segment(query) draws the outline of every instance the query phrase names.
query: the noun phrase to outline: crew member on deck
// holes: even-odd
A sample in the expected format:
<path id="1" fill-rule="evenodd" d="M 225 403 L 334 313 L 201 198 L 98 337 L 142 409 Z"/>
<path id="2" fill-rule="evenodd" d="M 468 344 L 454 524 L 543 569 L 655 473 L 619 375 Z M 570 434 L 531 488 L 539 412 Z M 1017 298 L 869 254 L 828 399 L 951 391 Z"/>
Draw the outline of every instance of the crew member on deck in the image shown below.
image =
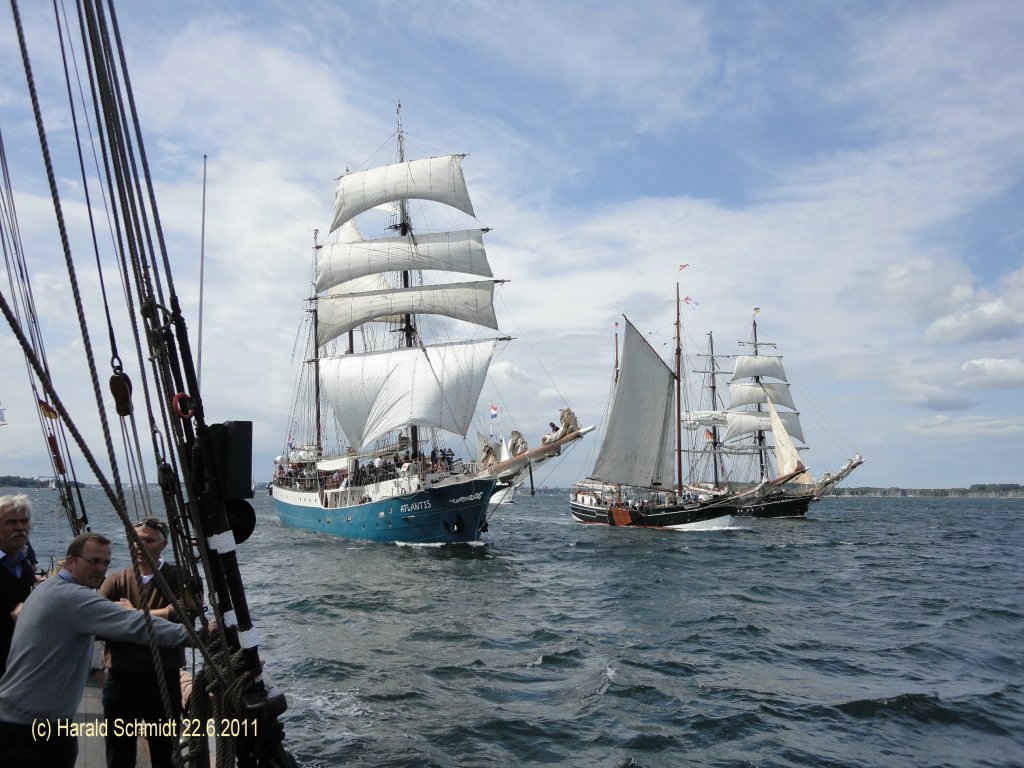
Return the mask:
<path id="1" fill-rule="evenodd" d="M 118 718 L 126 721 L 137 720 L 153 723 L 166 721 L 168 716 L 165 710 L 149 645 L 145 643 L 107 641 L 104 661 L 107 669 L 102 699 L 108 731 L 105 741 L 107 768 L 133 768 L 136 764 L 137 740 L 135 736 L 116 735 L 109 725 Z M 141 610 L 147 603 L 152 616 L 173 620 L 177 618 L 175 609 L 155 582 L 153 573 L 146 559 L 140 556 L 139 565 L 143 582 L 141 593 L 133 567 L 129 567 L 107 576 L 100 589 L 100 594 L 129 610 Z M 165 563 L 161 556 L 168 543 L 168 526 L 157 518 L 147 518 L 135 524 L 135 530 L 143 545 L 157 563 L 161 574 L 175 595 L 180 594 L 181 580 L 180 571 L 176 565 Z M 159 674 L 164 676 L 171 706 L 171 714 L 177 720 L 181 714 L 181 694 L 180 671 L 185 662 L 182 648 L 162 648 L 160 652 L 162 664 Z M 148 737 L 152 768 L 171 768 L 175 737 L 158 735 Z"/>
<path id="2" fill-rule="evenodd" d="M 22 605 L 35 585 L 34 566 L 28 556 L 28 540 L 32 507 L 27 495 L 5 495 L 0 498 L 0 678 L 4 672 L 16 621 Z"/>
<path id="3" fill-rule="evenodd" d="M 19 615 L 11 645 L 8 670 L 0 681 L 0 740 L 4 768 L 73 768 L 78 752 L 78 737 L 69 732 L 89 674 L 96 634 L 110 639 L 146 643 L 148 637 L 145 618 L 140 611 L 126 610 L 93 591 L 102 583 L 111 560 L 111 541 L 98 533 L 84 533 L 75 538 L 68 546 L 65 568 L 33 589 Z M 184 626 L 153 616 L 151 625 L 159 646 L 180 646 L 189 638 Z"/>

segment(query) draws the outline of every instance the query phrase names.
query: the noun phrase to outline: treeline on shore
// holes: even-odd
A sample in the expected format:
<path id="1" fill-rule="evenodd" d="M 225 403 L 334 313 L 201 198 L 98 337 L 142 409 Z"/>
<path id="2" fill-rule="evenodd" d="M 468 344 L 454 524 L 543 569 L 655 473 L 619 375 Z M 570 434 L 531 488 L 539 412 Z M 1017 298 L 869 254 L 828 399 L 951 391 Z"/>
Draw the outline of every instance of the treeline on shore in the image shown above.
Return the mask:
<path id="1" fill-rule="evenodd" d="M 36 488 L 43 488 L 49 486 L 50 480 L 37 478 L 27 478 L 15 476 L 0 476 L 0 486 L 9 487 Z"/>
<path id="2" fill-rule="evenodd" d="M 883 488 L 875 487 L 838 487 L 833 493 L 837 496 L 874 496 L 897 497 L 963 497 L 986 498 L 1019 498 L 1024 497 L 1024 485 L 1018 484 L 975 484 L 967 488 L 929 489 L 915 489 L 892 487 Z"/>

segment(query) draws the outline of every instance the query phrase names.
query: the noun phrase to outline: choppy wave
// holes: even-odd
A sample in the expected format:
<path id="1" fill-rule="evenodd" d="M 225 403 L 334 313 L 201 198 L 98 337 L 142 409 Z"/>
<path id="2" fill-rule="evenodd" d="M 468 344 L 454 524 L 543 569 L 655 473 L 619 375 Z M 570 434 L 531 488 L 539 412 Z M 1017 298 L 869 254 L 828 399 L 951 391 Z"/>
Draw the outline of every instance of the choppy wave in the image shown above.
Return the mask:
<path id="1" fill-rule="evenodd" d="M 472 547 L 404 547 L 352 544 L 279 526 L 266 496 L 254 500 L 260 525 L 238 552 L 266 665 L 290 701 L 284 717 L 289 747 L 304 766 L 506 766 L 547 765 L 620 768 L 707 766 L 877 768 L 1024 766 L 1023 592 L 1024 510 L 1019 502 L 994 500 L 828 499 L 812 507 L 810 520 L 744 520 L 742 529 L 699 533 L 619 529 L 572 524 L 564 497 L 539 495 L 499 509 L 483 545 Z"/>

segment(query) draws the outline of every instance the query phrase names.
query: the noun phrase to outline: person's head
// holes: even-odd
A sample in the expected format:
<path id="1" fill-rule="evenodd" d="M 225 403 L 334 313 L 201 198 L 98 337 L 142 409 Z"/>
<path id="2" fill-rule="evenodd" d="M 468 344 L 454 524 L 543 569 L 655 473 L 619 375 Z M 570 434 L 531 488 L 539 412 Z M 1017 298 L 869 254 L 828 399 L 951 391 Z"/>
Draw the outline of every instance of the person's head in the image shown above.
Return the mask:
<path id="1" fill-rule="evenodd" d="M 78 584 L 92 588 L 98 588 L 103 582 L 108 568 L 111 562 L 111 541 L 100 533 L 88 532 L 79 535 L 69 543 L 66 557 L 65 568 Z"/>
<path id="2" fill-rule="evenodd" d="M 159 561 L 161 553 L 168 543 L 168 525 L 159 519 L 149 517 L 135 523 L 135 531 L 144 546 L 154 560 Z M 148 564 L 143 558 L 142 567 L 148 570 Z"/>
<path id="3" fill-rule="evenodd" d="M 28 496 L 23 494 L 0 496 L 0 551 L 4 552 L 6 557 L 16 557 L 28 543 L 32 506 Z"/>

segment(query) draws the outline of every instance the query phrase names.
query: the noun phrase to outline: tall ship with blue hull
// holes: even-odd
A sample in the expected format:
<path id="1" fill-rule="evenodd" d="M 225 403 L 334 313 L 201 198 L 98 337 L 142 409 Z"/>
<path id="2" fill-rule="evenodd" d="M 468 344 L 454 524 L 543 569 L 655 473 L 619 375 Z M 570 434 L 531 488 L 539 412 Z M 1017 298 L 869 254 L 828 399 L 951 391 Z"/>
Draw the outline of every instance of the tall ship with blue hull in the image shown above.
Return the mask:
<path id="1" fill-rule="evenodd" d="M 307 316 L 308 349 L 300 362 L 286 451 L 276 458 L 271 492 L 283 525 L 364 541 L 440 544 L 476 542 L 486 530 L 490 499 L 497 482 L 507 484 L 530 462 L 543 460 L 583 434 L 576 428 L 508 463 L 483 464 L 466 441 L 496 346 L 510 338 L 499 336 L 494 306 L 495 283 L 483 243 L 483 227 L 429 229 L 420 222 L 477 222 L 462 170 L 462 154 L 407 161 L 399 111 L 396 162 L 343 175 L 338 182 L 330 230 L 338 239 L 322 245 L 314 234 L 312 289 Z M 379 237 L 363 237 L 367 225 L 378 227 Z"/>
<path id="2" fill-rule="evenodd" d="M 387 491 L 381 491 L 381 500 L 361 503 L 344 489 L 319 492 L 275 485 L 273 493 L 279 517 L 284 525 L 347 538 L 397 543 L 464 543 L 476 541 L 485 525 L 488 505 L 496 480 L 489 478 L 413 490 L 413 482 L 398 483 L 408 492 L 389 496 Z"/>

